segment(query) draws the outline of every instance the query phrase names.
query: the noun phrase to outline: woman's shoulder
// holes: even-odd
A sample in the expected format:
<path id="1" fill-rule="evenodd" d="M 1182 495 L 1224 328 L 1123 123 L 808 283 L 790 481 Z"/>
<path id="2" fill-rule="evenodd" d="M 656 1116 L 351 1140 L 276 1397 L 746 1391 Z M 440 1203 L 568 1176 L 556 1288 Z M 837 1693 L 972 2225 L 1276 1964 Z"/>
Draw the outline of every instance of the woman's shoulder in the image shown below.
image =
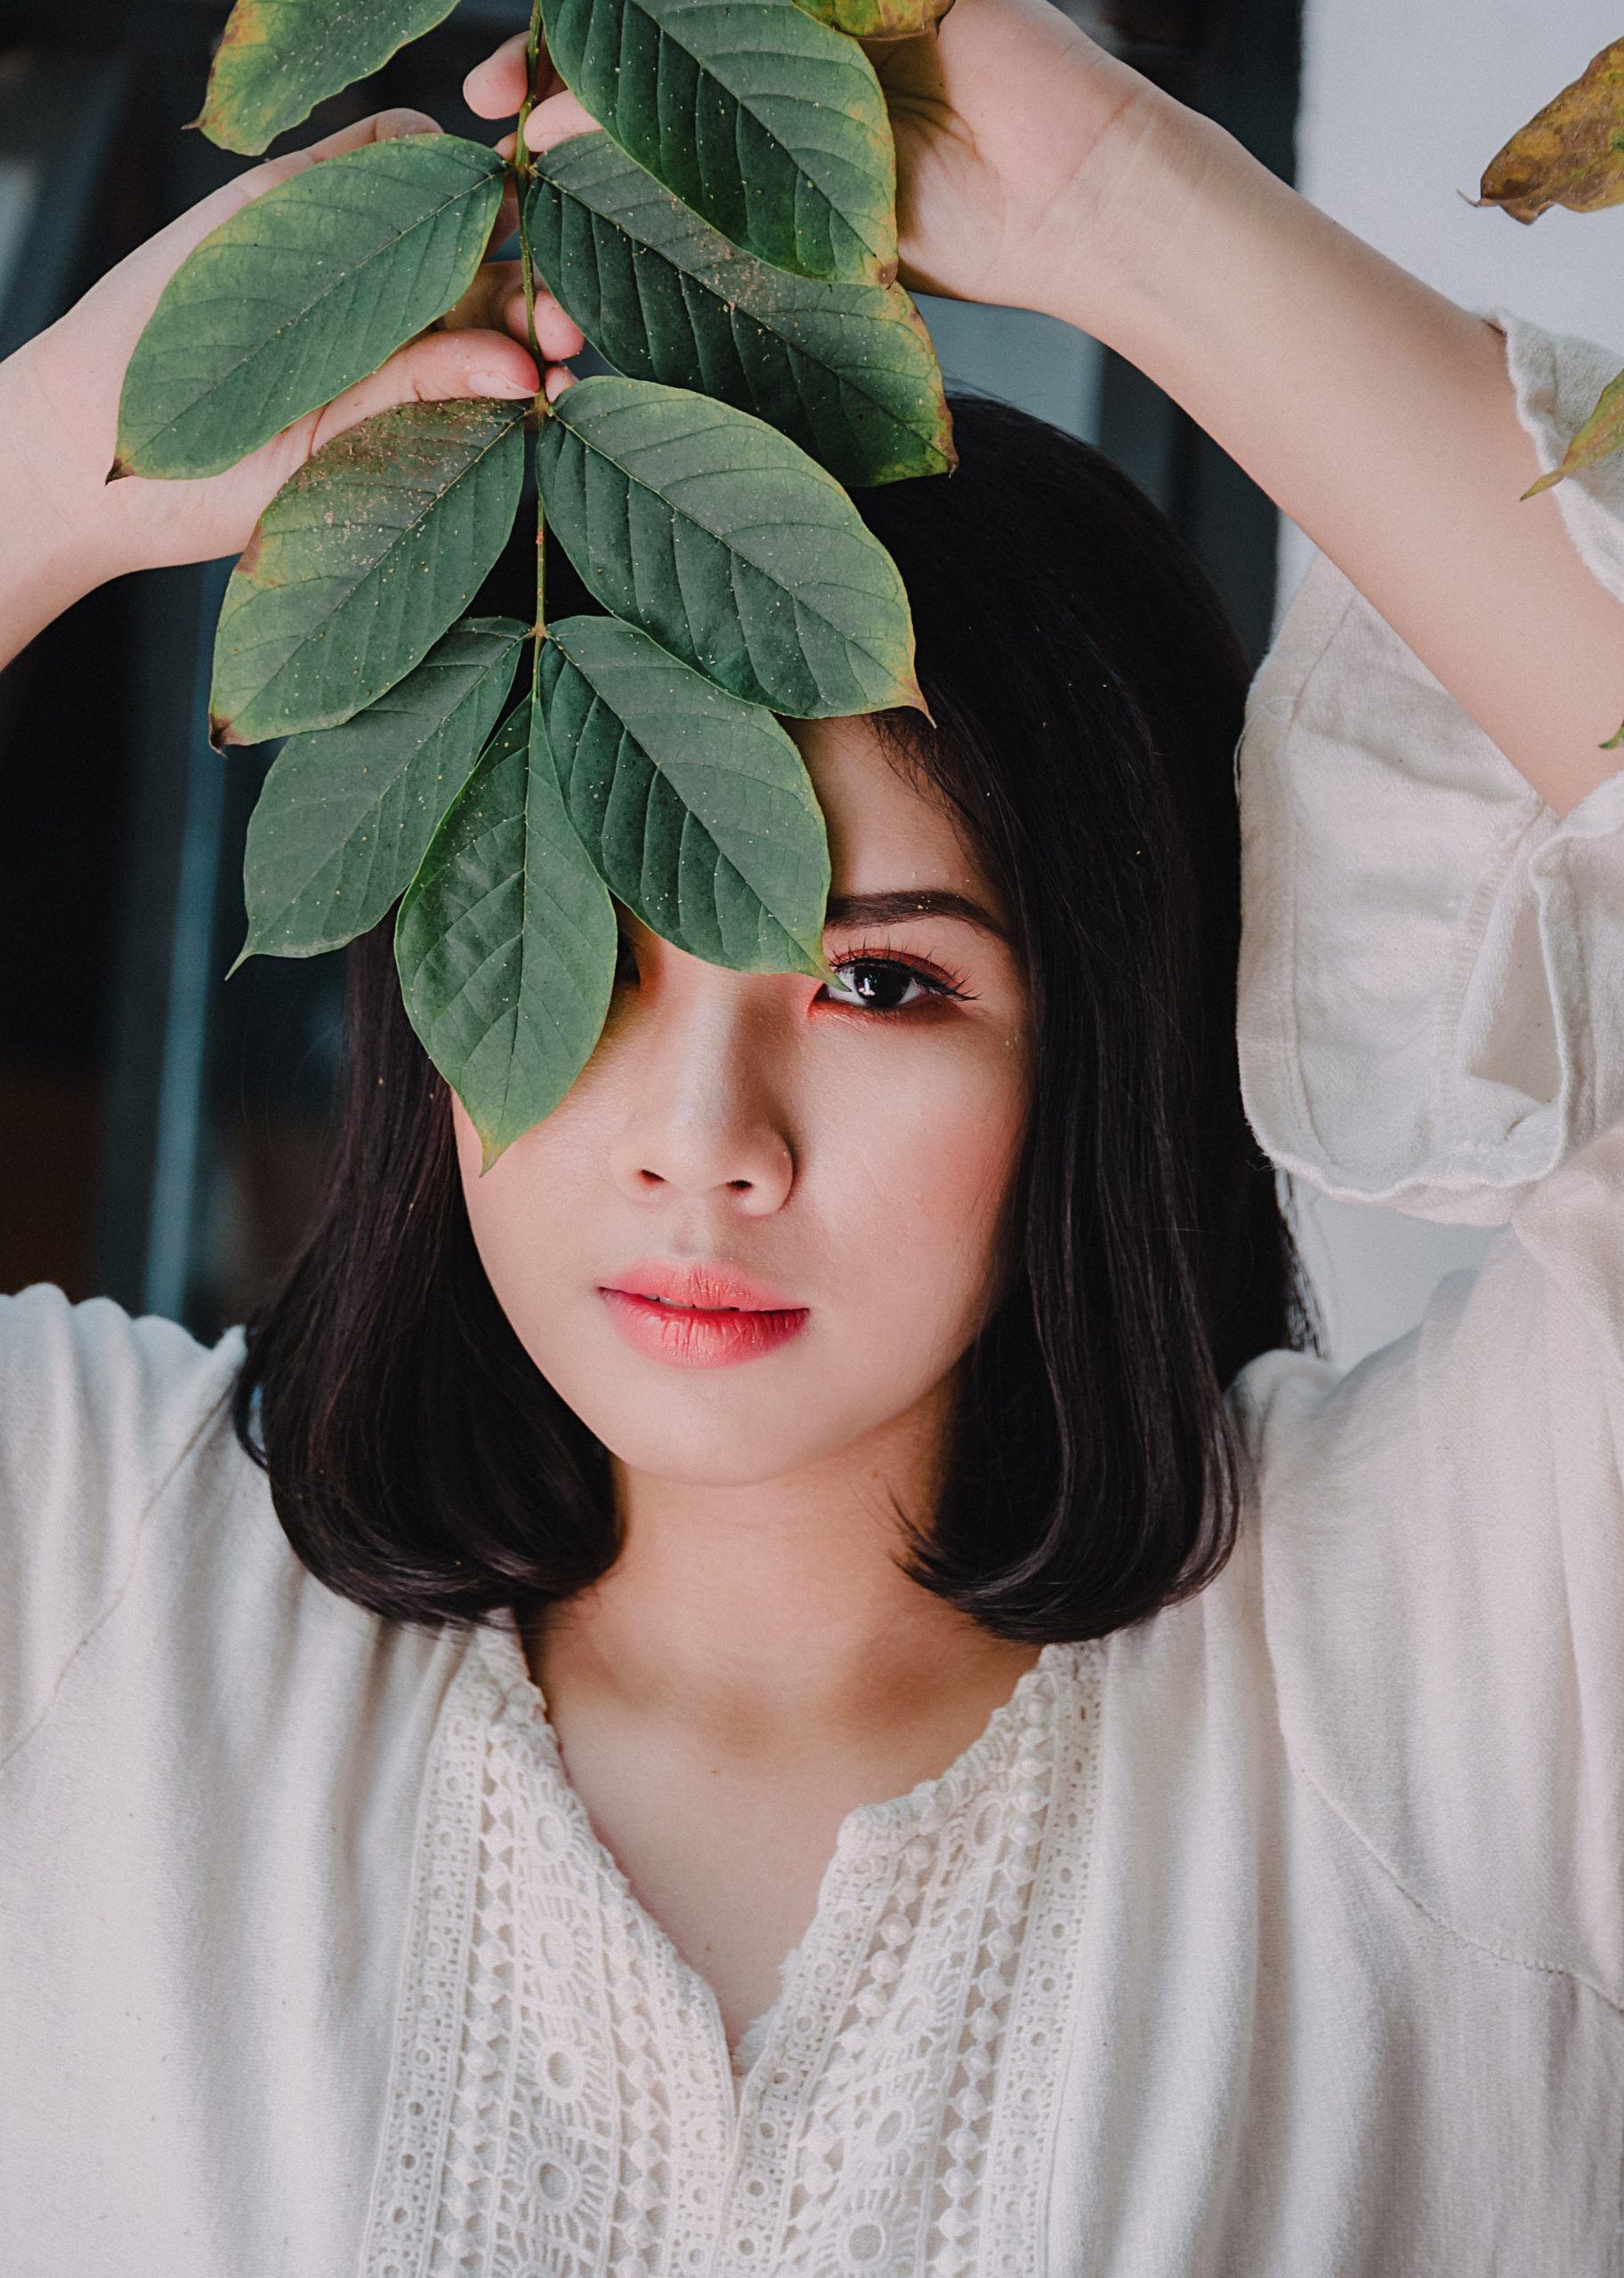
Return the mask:
<path id="1" fill-rule="evenodd" d="M 1266 1665 L 1282 1746 L 1305 1787 L 1357 1838 L 1372 1863 L 1427 1915 L 1502 1959 L 1567 1974 L 1624 2005 L 1624 1886 L 1617 1870 L 1617 1830 L 1624 1822 L 1624 1414 L 1611 1342 L 1511 1228 L 1498 1235 L 1478 1272 L 1448 1277 L 1416 1330 L 1345 1371 L 1305 1355 L 1271 1354 L 1254 1363 L 1234 1389 L 1253 1490 L 1233 1582 Z"/>
<path id="2" fill-rule="evenodd" d="M 117 1634 L 126 1607 L 158 1650 L 169 1620 L 210 1617 L 215 1599 L 238 1588 L 263 1590 L 268 1579 L 298 1565 L 276 1521 L 263 1474 L 237 1442 L 230 1400 L 243 1350 L 239 1329 L 209 1346 L 169 1320 L 135 1317 L 106 1297 L 72 1303 L 60 1288 L 41 1284 L 0 1300 L 0 1757 L 26 1741 L 56 1700 L 66 1672 L 93 1641 Z"/>
<path id="3" fill-rule="evenodd" d="M 216 1384 L 230 1382 L 241 1352 L 241 1332 L 234 1329 L 211 1348 L 178 1324 L 158 1316 L 134 1317 L 109 1297 L 72 1301 L 56 1285 L 39 1283 L 0 1301 L 0 1462 L 26 1440 L 68 1420 L 125 1441 L 127 1455 L 145 1452 L 153 1431 L 177 1421 L 189 1406 L 209 1405 Z"/>
<path id="4" fill-rule="evenodd" d="M 96 1508 L 129 1519 L 223 1417 L 229 1425 L 230 1395 L 242 1353 L 241 1331 L 234 1329 L 209 1347 L 172 1321 L 153 1316 L 136 1318 L 108 1297 L 72 1302 L 55 1286 L 41 1284 L 0 1300 L 0 1528 L 11 1535 L 33 1530 L 44 1509 L 70 1501 L 86 1520 Z"/>

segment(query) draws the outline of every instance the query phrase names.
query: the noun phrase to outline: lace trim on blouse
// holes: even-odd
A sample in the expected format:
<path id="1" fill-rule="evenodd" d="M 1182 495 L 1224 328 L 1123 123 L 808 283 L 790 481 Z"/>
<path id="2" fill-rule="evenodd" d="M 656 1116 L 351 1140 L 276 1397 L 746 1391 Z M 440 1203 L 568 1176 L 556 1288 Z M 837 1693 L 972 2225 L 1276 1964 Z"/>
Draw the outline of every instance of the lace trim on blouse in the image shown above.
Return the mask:
<path id="1" fill-rule="evenodd" d="M 425 1786 L 385 2123 L 362 2262 L 363 2278 L 943 2278 L 1040 2268 L 1053 2137 L 1086 1894 L 1095 1781 L 1099 1648 L 1051 1644 L 949 1770 L 895 1800 L 857 1807 L 843 1822 L 808 1933 L 782 1965 L 782 1992 L 731 2057 L 715 1993 L 648 1913 L 589 1822 L 511 1627 L 478 1635 L 448 1692 Z"/>

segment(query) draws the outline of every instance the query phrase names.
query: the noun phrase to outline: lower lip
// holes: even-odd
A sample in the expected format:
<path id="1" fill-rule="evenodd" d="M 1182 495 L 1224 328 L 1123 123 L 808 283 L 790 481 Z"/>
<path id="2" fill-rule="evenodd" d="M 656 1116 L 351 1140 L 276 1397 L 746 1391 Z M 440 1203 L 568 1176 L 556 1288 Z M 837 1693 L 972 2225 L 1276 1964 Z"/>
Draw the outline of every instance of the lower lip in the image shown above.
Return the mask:
<path id="1" fill-rule="evenodd" d="M 795 1337 L 808 1321 L 808 1308 L 766 1311 L 689 1309 L 663 1305 L 650 1298 L 613 1288 L 599 1289 L 616 1328 L 628 1345 L 647 1356 L 683 1369 L 730 1366 L 762 1356 Z"/>

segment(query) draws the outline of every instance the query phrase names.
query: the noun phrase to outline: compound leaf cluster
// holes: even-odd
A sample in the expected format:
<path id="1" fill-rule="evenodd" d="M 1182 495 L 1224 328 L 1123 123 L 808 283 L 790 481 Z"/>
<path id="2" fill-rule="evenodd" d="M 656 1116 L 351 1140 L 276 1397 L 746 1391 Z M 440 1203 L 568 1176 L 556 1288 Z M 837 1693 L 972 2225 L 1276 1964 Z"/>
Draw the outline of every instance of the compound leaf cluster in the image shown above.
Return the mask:
<path id="1" fill-rule="evenodd" d="M 684 951 L 741 971 L 818 973 L 829 870 L 826 826 L 788 720 L 923 706 L 903 582 L 845 489 L 950 471 L 951 423 L 931 340 L 896 276 L 895 155 L 879 81 L 860 41 L 928 31 L 945 0 L 537 0 L 529 33 L 600 125 L 532 161 L 449 135 L 410 135 L 323 161 L 260 195 L 207 238 L 171 280 L 132 359 L 120 408 L 117 471 L 174 480 L 216 474 L 354 386 L 456 306 L 488 256 L 508 187 L 518 192 L 522 254 L 610 368 L 554 401 L 410 403 L 347 428 L 316 449 L 269 506 L 230 583 L 216 635 L 211 726 L 219 747 L 284 739 L 250 824 L 245 865 L 248 955 L 314 956 L 395 917 L 396 960 L 408 1017 L 494 1159 L 555 1106 L 592 1052 L 606 1019 L 618 954 L 618 904 Z M 237 0 L 198 123 L 224 147 L 254 153 L 448 15 L 455 0 Z M 533 624 L 469 614 L 513 531 L 530 461 L 538 532 L 562 547 L 601 613 Z"/>

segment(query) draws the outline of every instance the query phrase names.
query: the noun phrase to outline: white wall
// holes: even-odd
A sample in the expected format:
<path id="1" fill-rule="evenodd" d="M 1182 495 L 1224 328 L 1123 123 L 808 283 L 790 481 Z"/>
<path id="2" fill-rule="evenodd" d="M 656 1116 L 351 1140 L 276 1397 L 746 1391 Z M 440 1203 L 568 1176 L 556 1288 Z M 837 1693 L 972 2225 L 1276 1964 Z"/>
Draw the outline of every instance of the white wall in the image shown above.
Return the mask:
<path id="1" fill-rule="evenodd" d="M 1305 0 L 1305 85 L 1299 131 L 1298 181 L 1307 195 L 1342 222 L 1466 306 L 1509 305 L 1539 322 L 1624 349 L 1624 208 L 1585 218 L 1553 212 L 1531 229 L 1466 205 L 1488 161 L 1514 131 L 1624 29 L 1624 0 Z M 1304 1198 L 1304 1246 L 1322 1300 L 1336 1357 L 1349 1362 L 1410 1326 L 1442 1272 L 1476 1262 L 1483 1237 L 1377 1212 Z M 1300 534 L 1288 528 L 1282 544 L 1282 592 L 1295 589 L 1306 553 Z"/>

